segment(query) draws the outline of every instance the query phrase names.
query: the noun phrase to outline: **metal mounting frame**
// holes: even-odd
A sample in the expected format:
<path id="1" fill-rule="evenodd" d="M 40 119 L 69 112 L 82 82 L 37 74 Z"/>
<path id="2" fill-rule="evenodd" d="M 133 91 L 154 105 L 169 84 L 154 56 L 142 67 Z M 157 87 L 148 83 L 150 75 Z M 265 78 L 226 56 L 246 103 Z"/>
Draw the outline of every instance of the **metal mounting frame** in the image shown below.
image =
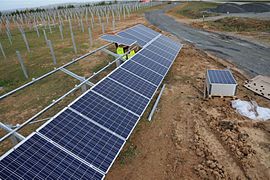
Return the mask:
<path id="1" fill-rule="evenodd" d="M 49 76 L 66 67 L 71 65 L 72 64 L 89 56 L 107 47 L 114 43 L 110 43 L 96 49 L 81 56 L 57 68 L 37 78 L 32 78 L 32 81 L 29 82 L 9 92 L 5 94 L 0 96 L 0 100 L 5 98 L 9 96 L 10 95 L 14 94 L 14 93 L 27 87 L 44 78 Z"/>
<path id="2" fill-rule="evenodd" d="M 128 54 L 131 49 L 129 51 L 117 58 L 111 62 L 110 62 L 105 66 L 98 71 L 94 73 L 89 77 L 87 78 L 78 85 L 77 85 L 72 89 L 66 93 L 56 100 L 54 101 L 49 105 L 33 116 L 27 120 L 23 123 L 21 124 L 16 128 L 11 131 L 0 139 L 0 143 L 6 139 L 6 138 L 10 137 L 13 133 L 17 131 L 38 117 L 52 107 L 58 103 L 67 96 L 72 93 L 76 90 L 78 89 L 91 79 L 96 76 L 101 72 L 113 64 L 121 58 L 127 54 Z M 104 46 L 103 47 L 104 49 Z"/>

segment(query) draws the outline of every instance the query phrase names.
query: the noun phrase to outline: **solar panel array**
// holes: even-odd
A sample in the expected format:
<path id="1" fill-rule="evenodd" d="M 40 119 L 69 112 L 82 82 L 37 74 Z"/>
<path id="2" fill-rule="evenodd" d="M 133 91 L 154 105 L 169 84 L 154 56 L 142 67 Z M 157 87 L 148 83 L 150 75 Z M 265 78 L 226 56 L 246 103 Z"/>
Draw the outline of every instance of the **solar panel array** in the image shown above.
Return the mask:
<path id="1" fill-rule="evenodd" d="M 225 84 L 237 84 L 237 83 L 232 74 L 230 70 L 207 70 L 207 74 L 209 78 L 210 82 L 210 83 Z"/>
<path id="2" fill-rule="evenodd" d="M 104 40 L 109 42 L 116 43 L 128 46 L 132 46 L 131 45 L 136 43 L 137 42 L 131 39 L 122 37 L 115 35 L 102 35 L 100 38 Z"/>
<path id="3" fill-rule="evenodd" d="M 147 44 L 135 55 L 68 106 L 37 130 L 34 134 L 30 136 L 16 147 L 5 155 L 1 157 L 0 166 L 0 178 L 5 179 L 68 179 L 103 179 L 110 168 L 142 115 L 147 107 L 175 59 L 181 49 L 182 45 L 173 41 L 166 37 L 141 25 L 138 25 L 133 28 L 127 30 L 128 38 L 129 32 L 135 37 Z M 141 35 L 140 31 L 144 33 L 146 35 Z"/>
<path id="4" fill-rule="evenodd" d="M 133 27 L 120 32 L 117 35 L 122 37 L 135 40 L 141 47 L 145 45 L 150 41 L 155 38 L 155 37 L 159 35 L 159 33 L 140 24 Z"/>

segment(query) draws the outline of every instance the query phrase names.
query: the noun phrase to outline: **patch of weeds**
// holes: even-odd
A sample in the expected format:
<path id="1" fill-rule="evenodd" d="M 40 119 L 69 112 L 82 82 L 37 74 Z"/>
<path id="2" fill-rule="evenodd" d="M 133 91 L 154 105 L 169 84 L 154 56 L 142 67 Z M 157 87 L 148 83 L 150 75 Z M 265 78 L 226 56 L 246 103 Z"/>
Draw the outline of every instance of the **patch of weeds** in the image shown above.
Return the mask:
<path id="1" fill-rule="evenodd" d="M 10 80 L 0 80 L 0 87 L 10 86 L 8 85 L 12 84 L 12 81 Z"/>
<path id="2" fill-rule="evenodd" d="M 137 146 L 133 144 L 128 142 L 126 145 L 127 148 L 121 152 L 121 154 L 119 156 L 120 164 L 124 165 L 128 161 L 135 157 L 138 153 L 137 150 Z"/>

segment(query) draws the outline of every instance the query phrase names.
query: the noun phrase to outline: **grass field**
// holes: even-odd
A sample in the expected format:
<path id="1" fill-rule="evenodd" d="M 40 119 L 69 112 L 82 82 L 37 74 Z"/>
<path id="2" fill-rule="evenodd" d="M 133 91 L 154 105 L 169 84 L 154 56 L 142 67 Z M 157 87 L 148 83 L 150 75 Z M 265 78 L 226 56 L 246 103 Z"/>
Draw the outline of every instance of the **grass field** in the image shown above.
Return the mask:
<path id="1" fill-rule="evenodd" d="M 168 13 L 170 13 L 173 15 L 178 16 L 182 16 L 193 19 L 202 18 L 204 14 L 205 17 L 214 16 L 217 14 L 213 13 L 207 13 L 203 12 L 210 8 L 215 8 L 218 4 L 219 3 L 209 2 L 186 2 L 182 4 L 178 6 L 177 6 L 169 11 Z"/>
<path id="2" fill-rule="evenodd" d="M 225 18 L 213 21 L 209 21 L 201 24 L 206 25 L 210 28 L 222 31 L 235 32 L 270 32 L 270 21 L 264 20 L 260 20 L 248 18 L 226 17 L 227 18 Z"/>

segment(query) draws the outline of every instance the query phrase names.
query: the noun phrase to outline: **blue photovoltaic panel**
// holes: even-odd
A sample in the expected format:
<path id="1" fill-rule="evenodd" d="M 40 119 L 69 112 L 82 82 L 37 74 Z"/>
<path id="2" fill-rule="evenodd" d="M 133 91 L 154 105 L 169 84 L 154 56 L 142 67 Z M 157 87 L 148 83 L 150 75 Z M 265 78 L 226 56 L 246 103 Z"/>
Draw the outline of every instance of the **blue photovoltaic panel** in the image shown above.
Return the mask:
<path id="1" fill-rule="evenodd" d="M 160 75 L 151 71 L 144 67 L 131 61 L 127 61 L 123 66 L 120 67 L 129 71 L 146 80 L 158 86 L 162 80 L 163 77 Z"/>
<path id="2" fill-rule="evenodd" d="M 153 85 L 142 79 L 141 79 L 134 75 L 123 69 L 119 68 L 119 69 L 112 73 L 109 77 L 134 90 L 140 93 L 149 98 L 151 98 L 155 91 L 157 87 Z"/>
<path id="3" fill-rule="evenodd" d="M 133 128 L 137 122 L 139 118 L 139 117 L 135 115 L 107 100 L 91 91 L 90 91 L 72 105 L 71 106 L 71 107 L 94 121 L 100 124 L 121 136 L 125 138 L 127 138 Z"/>
<path id="4" fill-rule="evenodd" d="M 164 44 L 170 47 L 170 48 L 176 50 L 174 51 L 178 51 L 180 44 L 171 40 L 171 39 L 163 35 L 159 37 L 158 40 L 160 42 L 163 44 Z"/>
<path id="5" fill-rule="evenodd" d="M 120 35 L 119 36 L 131 39 L 137 41 L 137 42 L 140 46 L 144 46 L 147 42 L 143 40 L 142 40 L 137 37 L 133 35 L 131 35 L 125 32 L 120 32 L 116 35 Z"/>
<path id="6" fill-rule="evenodd" d="M 147 105 L 149 101 L 150 100 L 129 89 L 123 86 L 108 78 L 107 78 L 103 80 L 103 81 L 93 88 L 93 90 L 122 106 L 139 115 L 141 115 L 143 111 Z"/>
<path id="7" fill-rule="evenodd" d="M 114 35 L 102 35 L 100 38 L 106 41 L 115 43 L 125 45 L 130 46 L 136 42 L 136 41 L 126 38 Z"/>
<path id="8" fill-rule="evenodd" d="M 155 41 L 152 43 L 148 46 L 147 45 L 147 49 L 155 50 L 155 51 L 159 52 L 159 51 L 163 53 L 167 53 L 172 56 L 174 57 L 178 55 L 178 51 L 176 51 L 165 46 L 165 47 L 162 45 L 158 45 L 157 47 L 157 44 L 154 44 L 158 41 Z"/>
<path id="9" fill-rule="evenodd" d="M 79 115 L 68 109 L 67 109 L 58 116 L 51 122 L 44 127 L 39 132 L 60 145 L 87 162 L 93 165 L 104 172 L 106 172 L 120 150 L 123 144 L 124 144 L 124 140 L 103 129 L 96 125 L 92 122 L 84 118 Z"/>
<path id="10" fill-rule="evenodd" d="M 227 84 L 237 84 L 232 74 L 229 70 L 207 70 L 207 73 L 210 80 L 210 83 L 214 83 Z"/>
<path id="11" fill-rule="evenodd" d="M 134 28 L 131 29 L 141 34 L 145 35 L 149 38 L 152 39 L 156 37 L 158 35 L 155 35 L 150 32 L 138 27 Z"/>
<path id="12" fill-rule="evenodd" d="M 135 26 L 137 27 L 152 34 L 156 36 L 160 34 L 160 33 L 157 32 L 145 26 L 140 24 L 140 25 Z"/>
<path id="13" fill-rule="evenodd" d="M 165 51 L 158 48 L 153 45 L 150 45 L 148 46 L 144 49 L 151 51 L 151 52 L 155 52 L 157 53 L 161 56 L 166 58 L 167 60 L 172 61 L 174 60 L 175 56 L 176 55 L 169 54 L 171 53 Z"/>
<path id="14" fill-rule="evenodd" d="M 152 38 L 151 38 L 146 35 L 132 29 L 129 29 L 125 31 L 125 32 L 130 34 L 134 36 L 139 38 L 140 39 L 144 40 L 144 41 L 148 42 L 152 40 Z"/>
<path id="15" fill-rule="evenodd" d="M 150 44 L 156 47 L 160 48 L 167 52 L 168 52 L 173 55 L 177 55 L 178 51 L 177 51 L 173 49 L 168 46 L 165 45 L 160 42 L 156 41 L 155 41 L 152 43 Z"/>
<path id="16" fill-rule="evenodd" d="M 7 156 L 2 159 L 0 163 L 0 179 L 8 179 L 12 180 L 19 179 L 83 179 L 87 180 L 92 179 L 102 179 L 103 175 L 76 159 L 72 156 L 63 151 L 51 143 L 47 141 L 41 137 L 39 135 L 35 134 L 13 151 Z"/>
<path id="17" fill-rule="evenodd" d="M 170 66 L 172 62 L 167 59 L 166 58 L 154 53 L 148 50 L 144 49 L 142 50 L 138 53 L 154 61 L 159 63 L 160 64 L 164 65 L 162 66 L 170 67 Z"/>
<path id="18" fill-rule="evenodd" d="M 167 67 L 161 65 L 150 59 L 139 54 L 138 54 L 132 58 L 132 61 L 134 61 L 154 71 L 162 75 L 163 76 L 165 75 L 168 69 L 169 68 L 165 68 Z"/>

